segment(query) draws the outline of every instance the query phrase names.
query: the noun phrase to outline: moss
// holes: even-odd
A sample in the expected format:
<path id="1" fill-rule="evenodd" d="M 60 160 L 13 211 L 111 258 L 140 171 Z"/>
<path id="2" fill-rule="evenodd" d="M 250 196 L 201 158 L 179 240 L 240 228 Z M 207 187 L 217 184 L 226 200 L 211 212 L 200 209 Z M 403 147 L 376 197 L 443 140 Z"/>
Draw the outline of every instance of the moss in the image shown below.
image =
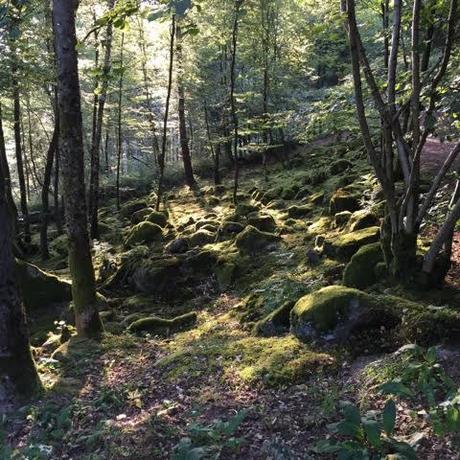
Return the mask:
<path id="1" fill-rule="evenodd" d="M 160 258 L 148 259 L 140 261 L 133 269 L 131 280 L 132 285 L 138 292 L 148 294 L 165 294 L 171 291 L 182 278 L 180 270 L 181 263 L 176 257 L 162 257 Z"/>
<path id="2" fill-rule="evenodd" d="M 339 159 L 331 164 L 329 171 L 331 175 L 335 175 L 340 174 L 349 169 L 353 167 L 353 165 L 349 160 L 343 159 Z"/>
<path id="3" fill-rule="evenodd" d="M 124 245 L 128 247 L 138 244 L 147 244 L 155 242 L 161 241 L 163 237 L 163 232 L 162 228 L 158 225 L 150 222 L 145 221 L 138 224 L 132 227 L 129 231 L 125 239 Z"/>
<path id="4" fill-rule="evenodd" d="M 253 329 L 253 334 L 267 337 L 280 335 L 288 331 L 290 326 L 290 313 L 295 303 L 291 301 L 288 301 L 264 318 L 256 323 Z"/>
<path id="5" fill-rule="evenodd" d="M 121 207 L 120 212 L 121 216 L 125 218 L 131 218 L 131 217 L 134 213 L 138 211 L 149 207 L 147 202 L 144 200 L 135 200 L 129 202 L 125 204 Z"/>
<path id="6" fill-rule="evenodd" d="M 63 280 L 54 275 L 44 272 L 36 266 L 20 260 L 16 260 L 16 274 L 22 297 L 27 308 L 30 310 L 49 307 L 53 304 L 64 302 L 72 301 L 71 284 L 67 281 Z"/>
<path id="7" fill-rule="evenodd" d="M 306 186 L 303 187 L 302 186 L 295 196 L 295 200 L 303 200 L 307 198 L 311 195 L 311 191 L 310 187 Z"/>
<path id="8" fill-rule="evenodd" d="M 258 212 L 259 211 L 259 207 L 255 205 L 248 203 L 239 203 L 235 211 L 235 214 L 239 216 L 246 216 L 254 212 Z"/>
<path id="9" fill-rule="evenodd" d="M 323 192 L 320 192 L 313 194 L 310 199 L 310 201 L 313 205 L 320 206 L 324 204 L 325 198 L 325 193 Z"/>
<path id="10" fill-rule="evenodd" d="M 66 234 L 62 234 L 51 241 L 49 245 L 50 251 L 53 255 L 55 255 L 59 257 L 67 257 L 68 255 L 68 238 Z"/>
<path id="11" fill-rule="evenodd" d="M 377 281 L 376 266 L 383 261 L 383 254 L 380 243 L 377 242 L 361 247 L 355 255 L 351 259 L 344 272 L 343 283 L 345 286 L 363 289 L 373 284 Z"/>
<path id="12" fill-rule="evenodd" d="M 275 220 L 271 215 L 264 214 L 260 214 L 252 214 L 248 216 L 248 224 L 251 225 L 261 231 L 266 232 L 272 233 L 276 230 L 277 226 Z"/>
<path id="13" fill-rule="evenodd" d="M 314 208 L 310 205 L 305 205 L 299 206 L 295 205 L 290 207 L 287 210 L 288 216 L 291 218 L 300 218 L 305 217 L 311 215 L 314 210 Z"/>
<path id="14" fill-rule="evenodd" d="M 133 213 L 130 218 L 133 225 L 137 224 L 145 220 L 146 217 L 153 212 L 154 212 L 154 208 L 148 207 L 139 210 Z"/>
<path id="15" fill-rule="evenodd" d="M 250 254 L 254 254 L 265 248 L 271 244 L 278 242 L 280 239 L 279 237 L 273 234 L 261 231 L 254 227 L 249 225 L 245 229 L 243 232 L 239 233 L 236 239 L 235 243 L 237 247 L 241 252 Z"/>
<path id="16" fill-rule="evenodd" d="M 211 232 L 204 229 L 200 229 L 200 230 L 193 234 L 188 238 L 190 246 L 191 247 L 200 247 L 210 243 L 213 243 L 215 239 L 215 234 Z"/>
<path id="17" fill-rule="evenodd" d="M 343 227 L 348 224 L 349 221 L 352 214 L 350 211 L 343 211 L 334 215 L 334 227 L 339 228 Z"/>
<path id="18" fill-rule="evenodd" d="M 331 218 L 327 217 L 322 217 L 308 227 L 307 230 L 308 235 L 313 237 L 315 236 L 322 235 L 328 232 L 331 226 Z"/>
<path id="19" fill-rule="evenodd" d="M 218 197 L 214 196 L 210 196 L 207 200 L 208 205 L 213 206 L 218 206 L 220 203 L 220 199 Z"/>
<path id="20" fill-rule="evenodd" d="M 154 212 L 149 213 L 146 219 L 145 220 L 152 223 L 157 225 L 163 228 L 167 226 L 168 220 L 167 216 L 162 212 L 152 211 Z"/>
<path id="21" fill-rule="evenodd" d="M 340 235 L 332 240 L 330 241 L 326 241 L 324 245 L 324 252 L 329 256 L 337 259 L 341 261 L 348 261 L 362 246 L 379 241 L 380 235 L 380 227 L 370 227 L 360 230 Z"/>
<path id="22" fill-rule="evenodd" d="M 149 333 L 153 335 L 164 335 L 169 336 L 169 335 L 191 327 L 197 322 L 197 315 L 194 311 L 171 319 L 165 319 L 153 316 L 151 317 L 140 319 L 131 323 L 127 329 L 129 332 L 137 334 L 142 333 Z"/>
<path id="23" fill-rule="evenodd" d="M 366 228 L 380 225 L 380 219 L 373 213 L 367 210 L 361 210 L 356 212 L 351 216 L 350 223 L 350 228 L 351 232 Z"/>
<path id="24" fill-rule="evenodd" d="M 350 193 L 342 189 L 338 189 L 333 195 L 330 200 L 330 213 L 333 215 L 343 211 L 348 211 L 352 212 L 356 211 L 360 209 L 360 205 L 359 201 L 358 196 L 350 194 Z"/>

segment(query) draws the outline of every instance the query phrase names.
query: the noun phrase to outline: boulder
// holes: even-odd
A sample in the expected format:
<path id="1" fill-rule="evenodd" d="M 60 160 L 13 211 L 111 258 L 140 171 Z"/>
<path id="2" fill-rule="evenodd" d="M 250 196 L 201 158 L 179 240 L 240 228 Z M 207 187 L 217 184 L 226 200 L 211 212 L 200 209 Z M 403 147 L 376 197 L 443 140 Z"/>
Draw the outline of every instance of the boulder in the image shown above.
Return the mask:
<path id="1" fill-rule="evenodd" d="M 383 262 L 383 254 L 380 243 L 378 242 L 361 247 L 351 259 L 345 269 L 343 277 L 343 282 L 345 286 L 363 289 L 375 283 L 378 279 L 376 269 L 379 263 Z"/>
<path id="2" fill-rule="evenodd" d="M 154 212 L 154 208 L 148 207 L 139 210 L 133 213 L 130 218 L 133 225 L 137 224 L 145 220 L 145 219 L 150 213 Z"/>
<path id="3" fill-rule="evenodd" d="M 254 227 L 250 225 L 245 228 L 243 232 L 239 233 L 236 239 L 236 245 L 239 250 L 243 253 L 254 254 L 272 244 L 276 243 L 280 241 L 280 237 L 273 234 L 261 231 Z"/>
<path id="4" fill-rule="evenodd" d="M 16 260 L 16 274 L 18 283 L 26 309 L 31 309 L 46 308 L 53 304 L 64 302 L 68 302 L 72 300 L 71 283 L 61 279 L 54 275 L 45 272 L 36 266 L 21 260 Z"/>
<path id="5" fill-rule="evenodd" d="M 360 230 L 340 235 L 331 241 L 326 240 L 324 243 L 324 253 L 330 257 L 342 261 L 348 261 L 362 246 L 379 241 L 380 235 L 380 227 L 371 227 Z"/>
<path id="6" fill-rule="evenodd" d="M 207 200 L 208 205 L 212 206 L 216 206 L 220 204 L 220 199 L 218 197 L 214 196 L 210 196 Z"/>
<path id="7" fill-rule="evenodd" d="M 276 199 L 278 200 L 269 201 L 266 207 L 269 209 L 281 210 L 286 208 L 287 206 L 286 202 L 282 199 Z"/>
<path id="8" fill-rule="evenodd" d="M 166 245 L 165 250 L 170 253 L 173 254 L 181 254 L 187 252 L 189 249 L 189 243 L 187 238 L 180 237 L 175 239 Z"/>
<path id="9" fill-rule="evenodd" d="M 58 236 L 51 241 L 49 245 L 50 251 L 60 257 L 67 257 L 68 255 L 68 238 L 67 234 L 63 234 Z"/>
<path id="10" fill-rule="evenodd" d="M 150 222 L 144 221 L 132 227 L 129 231 L 125 239 L 124 243 L 126 247 L 129 247 L 138 244 L 149 244 L 155 242 L 161 241 L 163 237 L 163 232 L 162 228 L 158 225 Z"/>
<path id="11" fill-rule="evenodd" d="M 133 214 L 138 211 L 144 209 L 148 207 L 148 203 L 144 200 L 134 200 L 136 201 L 131 201 L 123 205 L 120 210 L 120 213 L 122 217 L 130 219 Z"/>
<path id="12" fill-rule="evenodd" d="M 352 232 L 358 230 L 366 228 L 380 225 L 380 219 L 373 213 L 369 211 L 365 210 L 360 210 L 353 213 L 350 219 L 350 229 Z"/>
<path id="13" fill-rule="evenodd" d="M 311 196 L 310 201 L 313 205 L 320 206 L 321 206 L 324 204 L 325 200 L 325 193 L 323 192 L 318 192 Z"/>
<path id="14" fill-rule="evenodd" d="M 296 219 L 305 217 L 311 215 L 314 210 L 314 208 L 310 205 L 303 205 L 299 206 L 296 205 L 292 206 L 287 209 L 288 217 L 290 218 L 294 218 Z"/>
<path id="15" fill-rule="evenodd" d="M 337 175 L 342 173 L 348 169 L 352 168 L 353 166 L 352 162 L 348 160 L 344 159 L 339 159 L 331 164 L 329 170 L 330 174 L 333 175 Z"/>
<path id="16" fill-rule="evenodd" d="M 306 187 L 302 187 L 297 193 L 295 197 L 296 200 L 302 200 L 310 196 L 311 195 L 311 191 L 310 188 L 305 186 Z"/>
<path id="17" fill-rule="evenodd" d="M 138 262 L 138 265 L 134 269 L 132 276 L 131 283 L 137 292 L 148 294 L 164 294 L 173 290 L 181 278 L 180 268 L 181 264 L 177 258 L 173 257 L 162 257 L 164 258 L 146 259 Z"/>
<path id="18" fill-rule="evenodd" d="M 222 241 L 230 239 L 234 237 L 243 231 L 245 227 L 244 225 L 238 222 L 226 221 L 220 226 L 218 230 L 217 237 L 218 241 Z"/>
<path id="19" fill-rule="evenodd" d="M 256 323 L 253 329 L 255 335 L 267 337 L 281 335 L 289 330 L 290 322 L 290 312 L 294 306 L 294 302 L 288 301 L 264 318 Z"/>
<path id="20" fill-rule="evenodd" d="M 189 241 L 190 247 L 200 247 L 214 242 L 215 240 L 215 234 L 209 231 L 202 229 L 193 234 L 189 237 Z"/>
<path id="21" fill-rule="evenodd" d="M 163 228 L 167 225 L 168 221 L 167 217 L 164 213 L 155 211 L 154 211 L 150 213 L 149 213 L 145 220 L 148 222 L 155 224 Z"/>
<path id="22" fill-rule="evenodd" d="M 344 342 L 360 328 L 368 326 L 388 325 L 395 326 L 401 321 L 398 317 L 390 311 L 386 311 L 379 302 L 366 293 L 355 289 L 342 286 L 328 286 L 303 297 L 297 301 L 291 312 L 291 331 L 299 338 L 306 341 L 321 340 L 335 342 Z"/>
<path id="23" fill-rule="evenodd" d="M 352 215 L 353 214 L 349 211 L 343 211 L 334 215 L 334 227 L 337 228 L 341 228 L 347 225 Z"/>
<path id="24" fill-rule="evenodd" d="M 259 207 L 258 206 L 247 203 L 241 203 L 237 205 L 235 212 L 236 215 L 241 216 L 246 216 L 249 214 L 259 211 Z"/>
<path id="25" fill-rule="evenodd" d="M 342 189 L 338 189 L 333 195 L 330 200 L 330 213 L 334 215 L 343 211 L 348 211 L 353 212 L 358 210 L 361 208 L 358 196 L 352 194 Z"/>
<path id="26" fill-rule="evenodd" d="M 275 232 L 277 227 L 276 223 L 274 219 L 271 215 L 265 214 L 260 214 L 252 214 L 248 216 L 248 224 L 253 226 L 262 231 L 271 233 Z"/>
<path id="27" fill-rule="evenodd" d="M 211 220 L 205 219 L 206 220 L 201 220 L 196 223 L 195 226 L 195 230 L 197 231 L 205 227 L 209 229 L 211 227 L 215 229 L 215 231 L 217 230 L 219 226 L 219 222 L 215 220 Z"/>
<path id="28" fill-rule="evenodd" d="M 127 328 L 128 332 L 137 334 L 142 333 L 148 333 L 153 335 L 168 336 L 172 334 L 191 327 L 197 322 L 197 315 L 194 311 L 171 319 L 165 319 L 154 316 L 140 319 L 131 323 Z"/>

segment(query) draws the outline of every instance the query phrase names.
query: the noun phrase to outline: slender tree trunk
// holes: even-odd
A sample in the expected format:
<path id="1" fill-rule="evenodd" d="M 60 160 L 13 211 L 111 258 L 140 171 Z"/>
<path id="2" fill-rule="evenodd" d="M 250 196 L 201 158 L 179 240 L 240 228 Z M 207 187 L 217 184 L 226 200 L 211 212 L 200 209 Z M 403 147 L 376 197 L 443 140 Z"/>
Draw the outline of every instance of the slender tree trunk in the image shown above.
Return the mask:
<path id="1" fill-rule="evenodd" d="M 174 56 L 174 49 L 176 26 L 176 16 L 172 15 L 172 20 L 170 38 L 170 52 L 169 69 L 167 93 L 163 125 L 163 135 L 161 152 L 159 158 L 159 174 L 157 195 L 156 210 L 159 211 L 163 192 L 163 186 L 165 162 L 166 153 L 167 137 L 170 102 L 172 87 L 173 72 Z"/>
<path id="2" fill-rule="evenodd" d="M 176 25 L 176 49 L 177 71 L 177 83 L 178 105 L 179 130 L 181 150 L 185 179 L 186 184 L 191 188 L 196 187 L 196 182 L 194 177 L 188 139 L 187 132 L 185 110 L 185 94 L 183 78 L 183 55 L 182 32 L 180 25 Z"/>
<path id="3" fill-rule="evenodd" d="M 123 91 L 123 69 L 119 79 L 118 98 L 117 128 L 117 158 L 116 181 L 116 194 L 117 210 L 120 210 L 121 205 L 120 194 L 120 173 L 122 154 L 122 113 Z M 124 56 L 124 32 L 121 38 L 120 57 L 121 67 L 123 68 Z"/>
<path id="4" fill-rule="evenodd" d="M 43 260 L 47 260 L 49 258 L 48 235 L 49 211 L 49 195 L 54 158 L 58 147 L 59 129 L 59 119 L 57 109 L 55 109 L 55 123 L 53 135 L 48 150 L 46 160 L 43 185 L 42 190 L 42 216 L 40 235 L 40 244 L 41 256 Z"/>
<path id="5" fill-rule="evenodd" d="M 214 164 L 214 181 L 215 185 L 219 185 L 221 183 L 220 170 L 221 143 L 218 144 L 215 150 L 212 141 L 210 126 L 209 121 L 209 117 L 208 110 L 206 102 L 204 104 L 204 109 L 206 129 L 209 144 Z"/>
<path id="6" fill-rule="evenodd" d="M 21 111 L 19 85 L 17 74 L 18 72 L 17 64 L 15 62 L 15 57 L 13 57 L 12 74 L 13 101 L 14 131 L 15 148 L 17 168 L 20 192 L 20 202 L 24 228 L 24 238 L 26 243 L 30 243 L 31 239 L 29 219 L 27 199 L 27 191 L 23 158 L 21 134 Z"/>
<path id="7" fill-rule="evenodd" d="M 58 148 L 55 152 L 55 161 L 53 189 L 54 209 L 54 215 L 57 233 L 60 235 L 64 233 L 63 225 L 62 220 L 62 212 L 60 208 L 59 182 L 60 168 L 59 163 L 60 165 L 60 153 Z"/>
<path id="8" fill-rule="evenodd" d="M 113 26 L 110 21 L 107 27 L 105 41 L 105 46 L 104 65 L 102 75 L 102 80 L 100 93 L 98 97 L 97 117 L 94 141 L 91 150 L 91 171 L 89 197 L 90 235 L 94 239 L 99 239 L 98 218 L 99 199 L 100 157 L 102 131 L 104 111 L 107 95 L 109 76 L 111 65 L 112 38 L 113 34 Z M 114 8 L 115 0 L 108 0 L 108 7 L 110 11 Z"/>
<path id="9" fill-rule="evenodd" d="M 4 170 L 3 160 L 0 164 L 0 406 L 13 403 L 19 400 L 33 396 L 40 388 L 40 383 L 33 359 L 31 354 L 25 312 L 19 293 L 15 277 L 15 263 L 12 250 L 12 221 L 13 217 L 10 213 L 8 193 L 8 172 Z"/>
<path id="10" fill-rule="evenodd" d="M 66 213 L 67 229 L 69 241 L 69 266 L 72 279 L 72 290 L 76 327 L 79 335 L 94 337 L 99 336 L 103 329 L 97 308 L 96 287 L 95 278 L 91 255 L 87 225 L 87 218 L 84 181 L 84 154 L 82 124 L 80 87 L 78 75 L 78 61 L 76 47 L 75 13 L 78 3 L 69 1 L 55 0 L 53 4 L 54 33 L 57 61 L 58 77 L 57 82 L 60 129 L 59 144 L 61 156 Z"/>
<path id="11" fill-rule="evenodd" d="M 232 35 L 232 52 L 230 74 L 230 98 L 232 119 L 233 123 L 234 139 L 233 155 L 234 161 L 234 176 L 233 199 L 234 204 L 237 204 L 237 199 L 239 180 L 239 161 L 238 154 L 239 132 L 238 118 L 236 110 L 235 89 L 237 48 L 238 38 L 239 15 L 240 9 L 243 3 L 243 0 L 236 0 L 235 5 L 234 17 Z"/>

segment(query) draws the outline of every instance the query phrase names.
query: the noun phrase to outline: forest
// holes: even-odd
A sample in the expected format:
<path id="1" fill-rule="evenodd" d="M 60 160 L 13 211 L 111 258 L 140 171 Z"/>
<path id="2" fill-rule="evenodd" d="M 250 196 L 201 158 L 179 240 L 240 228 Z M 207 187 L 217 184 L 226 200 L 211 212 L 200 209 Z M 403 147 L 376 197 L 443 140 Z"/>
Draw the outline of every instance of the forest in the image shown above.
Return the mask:
<path id="1" fill-rule="evenodd" d="M 206 459 L 329 460 L 460 460 L 460 1 L 451 0 L 0 0 L 0 460 L 193 460 Z"/>

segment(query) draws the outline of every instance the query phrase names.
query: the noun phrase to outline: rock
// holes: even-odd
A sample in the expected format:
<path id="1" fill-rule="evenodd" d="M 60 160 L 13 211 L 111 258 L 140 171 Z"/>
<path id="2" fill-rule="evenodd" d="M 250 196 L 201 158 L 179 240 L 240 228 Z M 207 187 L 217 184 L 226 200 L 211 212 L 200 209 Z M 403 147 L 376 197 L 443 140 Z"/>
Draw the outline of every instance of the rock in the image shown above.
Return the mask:
<path id="1" fill-rule="evenodd" d="M 16 274 L 18 283 L 26 309 L 30 309 L 46 308 L 54 304 L 64 302 L 68 302 L 72 300 L 71 283 L 61 279 L 54 275 L 45 272 L 36 266 L 21 260 L 16 260 Z"/>
<path id="2" fill-rule="evenodd" d="M 217 240 L 222 241 L 233 238 L 244 230 L 245 226 L 239 222 L 225 221 L 219 228 L 217 235 Z"/>
<path id="3" fill-rule="evenodd" d="M 130 219 L 133 214 L 138 211 L 143 209 L 148 208 L 148 203 L 144 200 L 134 200 L 136 201 L 131 201 L 123 205 L 120 210 L 120 213 L 122 217 Z"/>
<path id="4" fill-rule="evenodd" d="M 321 260 L 321 258 L 320 254 L 316 251 L 312 249 L 309 249 L 306 254 L 308 263 L 309 265 L 314 266 L 319 264 Z"/>
<path id="5" fill-rule="evenodd" d="M 348 169 L 352 168 L 353 164 L 348 160 L 344 159 L 339 159 L 331 164 L 329 171 L 331 175 L 337 175 L 342 173 Z"/>
<path id="6" fill-rule="evenodd" d="M 221 196 L 225 194 L 226 192 L 226 187 L 223 185 L 215 185 L 214 188 L 214 194 L 218 196 Z"/>
<path id="7" fill-rule="evenodd" d="M 137 292 L 148 294 L 164 294 L 172 291 L 181 278 L 180 268 L 181 264 L 177 258 L 173 257 L 162 257 L 164 258 L 146 259 L 138 262 L 138 265 L 134 269 L 131 282 Z"/>
<path id="8" fill-rule="evenodd" d="M 280 210 L 285 209 L 287 205 L 285 201 L 281 199 L 277 199 L 279 200 L 274 200 L 269 202 L 266 207 L 268 208 L 266 209 L 273 209 Z"/>
<path id="9" fill-rule="evenodd" d="M 300 218 L 305 217 L 311 214 L 314 210 L 314 208 L 310 205 L 305 205 L 299 206 L 295 205 L 290 207 L 287 210 L 288 216 L 291 218 Z"/>
<path id="10" fill-rule="evenodd" d="M 154 211 L 149 214 L 145 220 L 148 222 L 155 224 L 163 228 L 167 225 L 168 221 L 167 217 L 164 213 L 155 211 Z"/>
<path id="11" fill-rule="evenodd" d="M 225 259 L 219 259 L 215 268 L 215 273 L 219 286 L 220 290 L 224 290 L 230 287 L 234 283 L 238 269 L 238 265 L 232 261 L 228 261 L 224 258 Z"/>
<path id="12" fill-rule="evenodd" d="M 334 215 L 343 211 L 348 211 L 353 212 L 359 210 L 361 206 L 360 205 L 358 197 L 342 189 L 338 189 L 333 195 L 330 200 L 330 213 Z"/>
<path id="13" fill-rule="evenodd" d="M 141 333 L 149 333 L 153 335 L 168 336 L 172 334 L 188 328 L 194 325 L 197 320 L 197 315 L 194 311 L 181 316 L 176 317 L 173 319 L 164 319 L 154 316 L 140 319 L 131 323 L 127 329 L 129 332 L 138 334 Z"/>
<path id="14" fill-rule="evenodd" d="M 362 246 L 379 241 L 380 235 L 380 227 L 370 227 L 358 231 L 340 235 L 331 241 L 325 241 L 324 246 L 324 250 L 325 254 L 332 258 L 342 261 L 348 261 Z"/>
<path id="15" fill-rule="evenodd" d="M 149 207 L 138 210 L 131 215 L 131 223 L 134 225 L 139 223 L 145 220 L 145 219 L 150 213 L 154 212 L 154 208 Z"/>
<path id="16" fill-rule="evenodd" d="M 380 219 L 373 213 L 369 211 L 365 210 L 360 210 L 353 213 L 350 219 L 350 229 L 352 232 L 358 230 L 366 228 L 380 225 Z"/>
<path id="17" fill-rule="evenodd" d="M 324 204 L 325 198 L 325 193 L 323 192 L 318 192 L 311 196 L 310 201 L 313 205 L 320 206 L 321 206 Z"/>
<path id="18" fill-rule="evenodd" d="M 306 341 L 321 340 L 344 343 L 357 329 L 367 325 L 390 324 L 394 326 L 400 322 L 399 318 L 390 312 L 383 314 L 384 309 L 380 307 L 379 302 L 375 300 L 369 295 L 359 290 L 342 286 L 330 286 L 321 289 L 298 300 L 291 312 L 291 331 L 299 338 Z"/>
<path id="19" fill-rule="evenodd" d="M 236 208 L 235 213 L 236 215 L 241 216 L 246 216 L 249 214 L 260 211 L 258 206 L 247 203 L 239 203 Z"/>
<path id="20" fill-rule="evenodd" d="M 205 227 L 209 228 L 212 227 L 216 229 L 214 230 L 217 230 L 219 226 L 219 222 L 215 220 L 211 220 L 205 219 L 206 220 L 201 220 L 196 223 L 195 226 L 195 230 L 197 231 Z"/>
<path id="21" fill-rule="evenodd" d="M 190 247 L 200 247 L 214 242 L 215 240 L 215 234 L 206 230 L 202 229 L 193 234 L 189 237 L 189 241 Z"/>
<path id="22" fill-rule="evenodd" d="M 280 241 L 280 237 L 270 233 L 262 232 L 256 228 L 250 225 L 245 228 L 243 232 L 239 233 L 237 237 L 235 242 L 237 247 L 241 252 L 250 254 L 254 254 L 272 244 L 276 243 Z"/>
<path id="23" fill-rule="evenodd" d="M 297 193 L 295 196 L 295 200 L 302 200 L 310 196 L 311 195 L 311 191 L 309 187 L 302 187 Z"/>
<path id="24" fill-rule="evenodd" d="M 295 303 L 290 300 L 263 319 L 256 323 L 253 329 L 253 334 L 260 336 L 268 337 L 281 335 L 289 330 L 290 324 L 290 313 Z"/>
<path id="25" fill-rule="evenodd" d="M 187 252 L 189 249 L 189 243 L 187 238 L 179 237 L 170 242 L 165 248 L 166 252 L 168 252 L 172 254 L 181 254 Z"/>
<path id="26" fill-rule="evenodd" d="M 216 251 L 210 250 L 205 250 L 197 249 L 188 252 L 187 256 L 183 262 L 183 269 L 193 275 L 198 273 L 203 274 L 210 274 L 217 262 L 218 258 Z"/>
<path id="27" fill-rule="evenodd" d="M 345 269 L 343 279 L 343 283 L 345 286 L 363 289 L 375 283 L 378 279 L 376 275 L 376 266 L 381 262 L 383 262 L 383 254 L 380 243 L 378 242 L 361 247 L 353 257 Z"/>
<path id="28" fill-rule="evenodd" d="M 334 219 L 334 224 L 335 228 L 341 228 L 347 225 L 352 215 L 353 214 L 349 211 L 345 211 L 335 214 Z"/>
<path id="29" fill-rule="evenodd" d="M 248 224 L 262 231 L 271 233 L 275 232 L 277 227 L 276 223 L 274 219 L 271 215 L 265 214 L 252 214 L 248 216 Z"/>
<path id="30" fill-rule="evenodd" d="M 163 232 L 162 228 L 158 225 L 150 222 L 144 221 L 132 227 L 129 231 L 125 239 L 124 245 L 128 247 L 138 244 L 149 244 L 155 242 L 161 241 L 163 237 Z"/>
<path id="31" fill-rule="evenodd" d="M 293 200 L 296 196 L 300 189 L 299 185 L 298 184 L 294 184 L 290 186 L 283 187 L 281 192 L 279 196 L 284 200 Z"/>
<path id="32" fill-rule="evenodd" d="M 211 206 L 216 206 L 220 204 L 220 199 L 218 197 L 214 196 L 210 196 L 207 200 L 207 203 Z"/>
<path id="33" fill-rule="evenodd" d="M 67 234 L 63 234 L 58 236 L 51 241 L 49 245 L 50 251 L 56 254 L 57 256 L 62 257 L 67 257 L 68 255 L 68 239 Z"/>

